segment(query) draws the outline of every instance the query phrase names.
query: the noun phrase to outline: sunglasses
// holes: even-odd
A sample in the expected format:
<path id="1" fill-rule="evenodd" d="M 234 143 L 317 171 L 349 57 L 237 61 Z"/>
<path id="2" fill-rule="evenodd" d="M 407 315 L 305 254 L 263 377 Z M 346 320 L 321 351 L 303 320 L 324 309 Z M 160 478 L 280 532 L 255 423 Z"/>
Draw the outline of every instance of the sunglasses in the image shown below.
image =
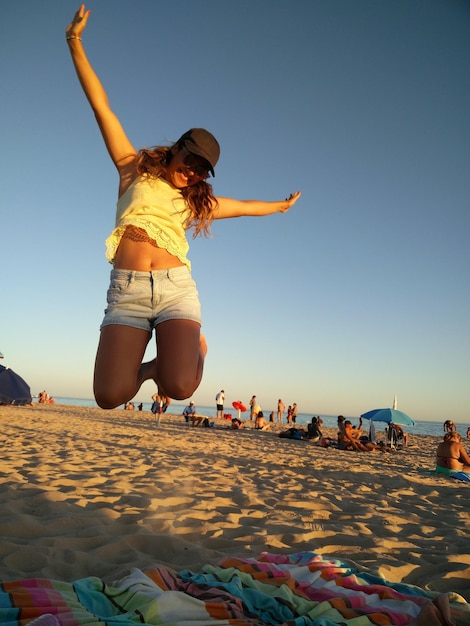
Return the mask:
<path id="1" fill-rule="evenodd" d="M 199 158 L 190 152 L 184 147 L 182 149 L 185 153 L 183 160 L 184 165 L 188 167 L 196 176 L 202 179 L 206 179 L 210 177 L 207 165 L 203 165 L 203 159 Z"/>

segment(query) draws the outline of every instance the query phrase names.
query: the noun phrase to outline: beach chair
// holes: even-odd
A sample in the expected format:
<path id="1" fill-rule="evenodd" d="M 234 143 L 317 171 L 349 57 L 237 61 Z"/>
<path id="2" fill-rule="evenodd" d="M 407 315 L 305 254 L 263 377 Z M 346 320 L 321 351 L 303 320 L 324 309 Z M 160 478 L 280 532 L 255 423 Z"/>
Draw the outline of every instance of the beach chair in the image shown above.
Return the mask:
<path id="1" fill-rule="evenodd" d="M 395 446 L 397 450 L 404 449 L 406 445 L 403 433 L 396 433 L 395 431 Z"/>
<path id="2" fill-rule="evenodd" d="M 403 449 L 405 446 L 405 442 L 403 432 L 397 432 L 397 430 L 390 425 L 387 429 L 387 440 L 386 445 L 392 449 L 399 450 Z"/>

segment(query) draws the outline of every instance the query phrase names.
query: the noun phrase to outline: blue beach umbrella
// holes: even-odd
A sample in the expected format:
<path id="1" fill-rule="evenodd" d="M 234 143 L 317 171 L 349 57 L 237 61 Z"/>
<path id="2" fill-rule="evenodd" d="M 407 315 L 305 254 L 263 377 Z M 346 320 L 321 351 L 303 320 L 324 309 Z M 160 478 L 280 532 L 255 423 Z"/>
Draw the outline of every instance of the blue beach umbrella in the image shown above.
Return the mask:
<path id="1" fill-rule="evenodd" d="M 28 404 L 32 402 L 30 387 L 19 375 L 9 368 L 0 365 L 0 404 L 18 404 L 16 405 Z"/>
<path id="2" fill-rule="evenodd" d="M 386 408 L 381 409 L 377 409 L 369 411 L 361 415 L 362 418 L 379 422 L 392 423 L 403 425 L 407 425 L 414 426 L 415 424 L 414 420 L 403 412 L 396 409 Z"/>

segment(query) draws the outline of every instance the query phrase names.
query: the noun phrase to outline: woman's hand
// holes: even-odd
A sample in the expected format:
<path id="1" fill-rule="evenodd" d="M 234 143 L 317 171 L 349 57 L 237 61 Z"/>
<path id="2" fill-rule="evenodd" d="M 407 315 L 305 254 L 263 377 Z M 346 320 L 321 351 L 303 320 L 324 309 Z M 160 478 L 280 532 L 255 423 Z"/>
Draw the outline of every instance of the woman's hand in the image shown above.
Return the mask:
<path id="1" fill-rule="evenodd" d="M 285 201 L 285 207 L 280 209 L 280 212 L 286 213 L 296 202 L 302 193 L 298 191 L 290 195 Z"/>
<path id="2" fill-rule="evenodd" d="M 82 4 L 76 13 L 71 23 L 67 26 L 66 31 L 66 38 L 70 40 L 76 39 L 80 39 L 83 32 L 85 28 L 91 11 L 89 10 L 85 11 L 85 5 Z"/>

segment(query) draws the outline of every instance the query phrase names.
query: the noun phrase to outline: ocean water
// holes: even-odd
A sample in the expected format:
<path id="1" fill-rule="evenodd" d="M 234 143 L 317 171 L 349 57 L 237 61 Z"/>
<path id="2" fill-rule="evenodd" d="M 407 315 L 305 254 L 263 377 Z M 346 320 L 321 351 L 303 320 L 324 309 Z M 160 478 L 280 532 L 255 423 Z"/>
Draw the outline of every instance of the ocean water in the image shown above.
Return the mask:
<path id="1" fill-rule="evenodd" d="M 442 436 L 444 432 L 443 427 L 443 422 L 438 422 L 416 421 L 415 426 L 407 426 L 403 429 L 411 434 L 424 435 Z M 297 425 L 305 425 L 310 422 L 313 415 L 320 415 L 323 421 L 324 426 L 335 428 L 337 424 L 337 416 L 323 415 L 316 413 L 310 414 L 298 414 L 297 419 Z M 89 399 L 84 399 L 60 397 L 54 397 L 57 404 L 91 407 L 97 407 L 96 401 Z M 196 405 L 198 413 L 211 417 L 215 417 L 216 413 L 215 405 L 214 407 Z M 168 411 L 174 414 L 182 413 L 187 403 L 172 403 Z M 468 424 L 461 424 L 457 423 L 456 425 L 459 433 L 465 438 L 467 434 Z M 387 425 L 379 422 L 374 422 L 377 432 L 383 431 Z M 230 414 L 234 417 L 238 415 L 235 409 L 226 407 L 225 413 Z M 150 412 L 151 404 L 143 402 L 143 411 Z M 357 425 L 359 421 L 359 417 L 345 417 L 352 420 L 353 425 Z M 269 420 L 270 410 L 263 410 L 265 418 Z M 368 430 L 367 420 L 363 420 L 363 430 Z M 242 415 L 242 419 L 248 419 L 248 412 Z M 135 402 L 136 410 L 139 402 Z M 284 414 L 284 423 L 286 418 Z"/>

